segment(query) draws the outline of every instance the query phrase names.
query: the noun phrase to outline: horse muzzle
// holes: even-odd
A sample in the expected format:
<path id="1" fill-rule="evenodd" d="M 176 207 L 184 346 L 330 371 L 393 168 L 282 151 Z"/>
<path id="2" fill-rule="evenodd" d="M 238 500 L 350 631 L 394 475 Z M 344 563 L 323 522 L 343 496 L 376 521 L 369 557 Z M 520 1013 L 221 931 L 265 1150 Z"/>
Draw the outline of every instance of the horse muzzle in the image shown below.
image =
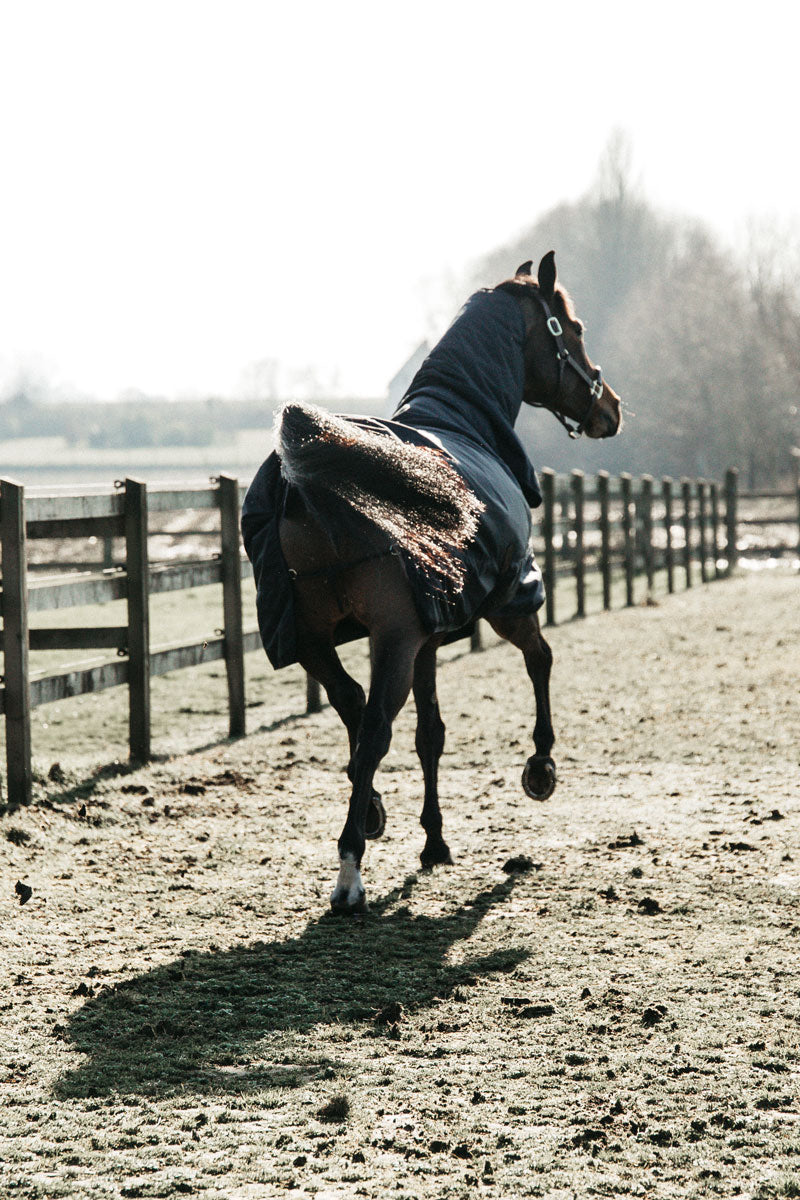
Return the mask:
<path id="1" fill-rule="evenodd" d="M 598 440 L 614 436 L 622 429 L 622 419 L 621 400 L 604 380 L 602 394 L 595 404 L 592 414 L 584 426 L 584 431 L 588 437 Z"/>

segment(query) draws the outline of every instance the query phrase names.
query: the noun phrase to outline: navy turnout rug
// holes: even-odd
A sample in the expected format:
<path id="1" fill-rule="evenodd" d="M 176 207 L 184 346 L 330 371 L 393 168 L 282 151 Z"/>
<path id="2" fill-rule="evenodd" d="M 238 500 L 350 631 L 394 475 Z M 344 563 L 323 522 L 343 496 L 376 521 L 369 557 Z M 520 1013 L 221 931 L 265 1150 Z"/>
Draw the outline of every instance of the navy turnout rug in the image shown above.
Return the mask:
<path id="1" fill-rule="evenodd" d="M 418 371 L 392 420 L 352 417 L 355 423 L 417 445 L 431 445 L 445 452 L 484 507 L 476 537 L 465 550 L 466 573 L 464 589 L 454 596 L 434 587 L 426 573 L 400 551 L 422 624 L 429 633 L 459 636 L 469 631 L 477 618 L 497 613 L 535 613 L 544 599 L 542 579 L 531 548 L 531 509 L 541 504 L 540 484 L 513 427 L 522 403 L 524 319 L 518 302 L 503 290 L 483 290 L 472 296 Z M 279 545 L 278 526 L 288 495 L 277 455 L 272 453 L 256 473 L 241 509 L 243 541 L 254 569 L 260 634 L 270 662 L 276 669 L 297 661 L 292 583 Z M 336 641 L 341 642 L 366 634 L 354 621 L 343 621 Z"/>

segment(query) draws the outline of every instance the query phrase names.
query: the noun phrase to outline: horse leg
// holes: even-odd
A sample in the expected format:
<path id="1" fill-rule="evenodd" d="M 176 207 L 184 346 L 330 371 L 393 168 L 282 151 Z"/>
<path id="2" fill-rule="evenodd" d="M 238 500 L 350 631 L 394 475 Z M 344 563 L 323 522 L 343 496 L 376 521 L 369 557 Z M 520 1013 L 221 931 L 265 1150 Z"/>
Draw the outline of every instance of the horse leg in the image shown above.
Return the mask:
<path id="1" fill-rule="evenodd" d="M 438 766 L 444 746 L 445 728 L 441 718 L 436 692 L 436 661 L 437 645 L 435 641 L 428 641 L 418 653 L 414 668 L 413 691 L 417 711 L 416 750 L 421 763 L 424 780 L 424 802 L 420 821 L 426 833 L 426 842 L 420 856 L 423 867 L 452 862 L 450 851 L 442 836 L 442 821 L 438 793 Z"/>
<path id="2" fill-rule="evenodd" d="M 336 911 L 351 912 L 363 908 L 365 895 L 360 873 L 360 866 L 365 846 L 367 816 L 373 794 L 373 778 L 379 765 L 389 748 L 393 722 L 406 700 L 411 689 L 414 663 L 424 635 L 395 631 L 374 636 L 373 674 L 353 762 L 352 788 L 347 819 L 338 843 L 340 867 L 337 883 L 331 897 L 331 905 Z"/>
<path id="3" fill-rule="evenodd" d="M 299 625 L 299 663 L 325 690 L 330 703 L 344 724 L 348 734 L 350 757 L 348 767 L 348 776 L 352 783 L 354 758 L 366 702 L 363 688 L 344 669 L 335 647 L 329 637 L 313 633 Z M 373 791 L 367 819 L 365 836 L 370 839 L 380 837 L 385 830 L 386 816 L 379 793 Z"/>
<path id="4" fill-rule="evenodd" d="M 528 759 L 522 775 L 523 788 L 528 796 L 537 800 L 545 800 L 553 793 L 556 783 L 555 765 L 550 753 L 555 740 L 551 720 L 549 682 L 553 657 L 550 647 L 542 635 L 538 619 L 534 613 L 522 616 L 506 617 L 499 615 L 489 616 L 488 620 L 497 634 L 522 651 L 529 677 L 533 683 L 536 705 L 536 719 L 533 735 L 535 754 Z"/>

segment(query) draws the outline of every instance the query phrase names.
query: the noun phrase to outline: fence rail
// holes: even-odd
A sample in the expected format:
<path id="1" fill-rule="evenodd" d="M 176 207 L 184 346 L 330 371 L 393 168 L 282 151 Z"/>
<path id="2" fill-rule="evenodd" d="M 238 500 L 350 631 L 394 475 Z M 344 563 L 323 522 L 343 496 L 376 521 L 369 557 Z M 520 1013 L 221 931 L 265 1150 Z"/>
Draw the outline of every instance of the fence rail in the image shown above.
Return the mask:
<path id="1" fill-rule="evenodd" d="M 131 758 L 145 761 L 150 755 L 150 681 L 155 676 L 220 659 L 225 660 L 228 692 L 229 734 L 238 737 L 245 732 L 244 654 L 261 646 L 258 631 L 242 629 L 241 579 L 252 574 L 239 545 L 239 506 L 244 489 L 234 477 L 222 475 L 208 487 L 162 486 L 152 489 L 131 478 L 111 491 L 92 490 L 79 494 L 29 492 L 11 480 L 0 480 L 0 535 L 2 570 L 0 650 L 5 658 L 0 690 L 0 714 L 5 715 L 8 798 L 12 804 L 26 803 L 31 797 L 31 710 L 40 705 L 125 684 L 129 692 L 129 738 Z M 576 470 L 566 477 L 542 471 L 543 510 L 533 526 L 546 589 L 545 622 L 584 617 L 590 602 L 610 610 L 616 592 L 623 588 L 625 605 L 633 605 L 643 580 L 649 597 L 659 587 L 668 592 L 729 575 L 737 565 L 744 530 L 797 526 L 796 550 L 800 559 L 800 485 L 793 491 L 739 492 L 736 470 L 728 470 L 724 482 L 599 474 L 592 480 Z M 149 602 L 151 595 L 221 582 L 223 595 L 223 629 L 212 636 L 156 647 L 150 645 Z M 186 536 L 219 539 L 219 553 L 169 564 L 149 562 L 147 539 L 165 533 L 151 524 L 152 514 L 184 510 L 218 510 L 219 530 L 191 529 Z M 80 538 L 103 540 L 105 564 L 112 563 L 111 539 L 123 540 L 124 562 L 58 578 L 28 578 L 27 541 Z M 128 616 L 125 625 L 71 628 L 29 628 L 30 614 L 125 600 Z M 115 658 L 64 668 L 43 676 L 30 674 L 29 651 L 114 649 Z M 304 710 L 317 711 L 322 701 L 318 684 L 308 678 Z M 470 631 L 472 649 L 480 647 L 480 628 Z M 781 552 L 793 547 L 783 538 Z M 760 549 L 771 547 L 763 536 Z"/>
<path id="2" fill-rule="evenodd" d="M 634 603 L 636 577 L 644 578 L 649 592 L 653 592 L 658 572 L 664 572 L 666 592 L 674 592 L 680 571 L 686 586 L 692 586 L 698 574 L 702 583 L 729 573 L 737 564 L 737 475 L 729 471 L 724 486 L 714 481 L 656 479 L 646 475 L 637 480 L 625 473 L 614 479 L 601 471 L 592 484 L 580 470 L 562 478 L 547 470 L 542 472 L 544 509 L 541 525 L 542 549 L 547 597 L 545 613 L 548 625 L 557 623 L 558 580 L 571 576 L 575 597 L 574 617 L 585 616 L 588 575 L 593 571 L 599 575 L 603 609 L 612 607 L 612 582 L 618 577 L 624 584 L 626 606 Z"/>
<path id="3" fill-rule="evenodd" d="M 724 481 L 655 479 L 646 475 L 637 480 L 625 473 L 613 479 L 603 471 L 592 480 L 579 471 L 561 477 L 548 470 L 542 471 L 543 510 L 538 525 L 536 552 L 541 555 L 546 592 L 545 620 L 551 625 L 564 618 L 563 581 L 570 580 L 569 601 L 573 606 L 566 619 L 585 616 L 589 579 L 596 574 L 603 609 L 612 608 L 612 583 L 624 585 L 625 605 L 634 604 L 636 579 L 643 579 L 650 594 L 658 586 L 669 592 L 729 575 L 736 568 L 742 553 L 777 556 L 794 553 L 800 562 L 800 486 L 786 491 L 739 492 L 737 471 L 730 469 Z M 774 538 L 775 530 L 789 526 L 797 536 Z M 757 540 L 749 536 L 758 527 L 761 532 Z"/>
<path id="4" fill-rule="evenodd" d="M 146 484 L 130 478 L 113 491 L 78 494 L 26 494 L 22 484 L 0 479 L 0 536 L 2 547 L 2 586 L 0 608 L 3 624 L 0 640 L 4 666 L 0 694 L 0 712 L 5 716 L 8 799 L 13 804 L 27 803 L 31 795 L 31 711 L 39 705 L 126 684 L 129 692 L 129 739 L 131 758 L 143 761 L 150 757 L 150 681 L 155 676 L 218 659 L 226 661 L 230 736 L 240 736 L 245 731 L 244 653 L 261 645 L 258 631 L 242 629 L 241 579 L 251 574 L 250 564 L 241 557 L 239 530 L 241 487 L 235 478 L 223 475 L 206 487 L 160 487 L 149 492 Z M 221 634 L 155 648 L 150 645 L 149 606 L 151 595 L 211 584 L 222 584 L 223 614 Z M 219 552 L 212 557 L 169 564 L 149 562 L 150 515 L 186 509 L 220 511 Z M 42 579 L 28 577 L 27 550 L 29 539 L 124 539 L 124 566 Z M 29 628 L 29 615 L 115 601 L 126 601 L 127 617 L 125 625 L 63 628 Z M 69 667 L 44 675 L 31 675 L 30 650 L 116 650 L 116 658 Z"/>

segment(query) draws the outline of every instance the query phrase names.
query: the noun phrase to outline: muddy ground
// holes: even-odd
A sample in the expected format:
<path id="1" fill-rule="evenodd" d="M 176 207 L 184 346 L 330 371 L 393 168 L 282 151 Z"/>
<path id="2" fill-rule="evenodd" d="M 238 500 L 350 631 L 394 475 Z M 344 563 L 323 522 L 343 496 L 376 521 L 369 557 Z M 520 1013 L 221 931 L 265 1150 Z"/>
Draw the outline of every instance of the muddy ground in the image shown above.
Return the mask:
<path id="1" fill-rule="evenodd" d="M 452 652 L 440 675 L 440 698 L 449 733 L 442 774 L 443 809 L 455 866 L 421 872 L 420 776 L 413 748 L 413 711 L 404 712 L 380 779 L 390 822 L 383 840 L 368 847 L 365 876 L 371 910 L 359 918 L 335 918 L 326 912 L 346 794 L 343 736 L 330 709 L 304 719 L 253 708 L 249 738 L 161 759 L 134 773 L 98 757 L 95 770 L 62 763 L 38 784 L 36 804 L 0 821 L 2 992 L 0 1195 L 12 1197 L 348 1197 L 534 1196 L 800 1196 L 800 908 L 800 711 L 800 580 L 788 572 L 749 576 L 552 630 L 559 787 L 545 805 L 526 800 L 519 785 L 532 725 L 529 686 L 516 652 L 495 642 L 474 656 Z"/>

